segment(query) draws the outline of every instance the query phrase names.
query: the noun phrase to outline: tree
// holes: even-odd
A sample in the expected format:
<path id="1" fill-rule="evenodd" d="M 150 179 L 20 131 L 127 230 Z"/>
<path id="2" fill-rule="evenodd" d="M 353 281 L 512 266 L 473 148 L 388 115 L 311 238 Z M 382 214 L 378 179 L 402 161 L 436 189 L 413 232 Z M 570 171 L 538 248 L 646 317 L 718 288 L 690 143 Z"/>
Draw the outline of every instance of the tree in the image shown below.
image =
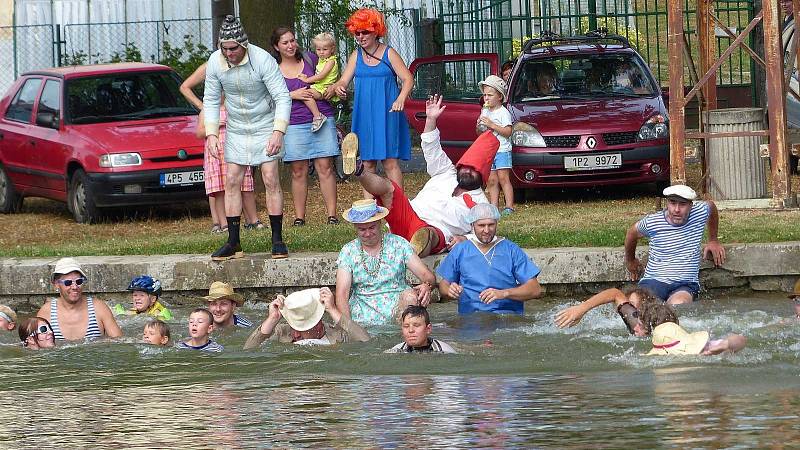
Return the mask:
<path id="1" fill-rule="evenodd" d="M 269 50 L 269 41 L 273 30 L 277 27 L 283 25 L 290 26 L 294 26 L 295 4 L 294 0 L 239 0 L 239 11 L 242 24 L 251 42 L 260 47 Z"/>

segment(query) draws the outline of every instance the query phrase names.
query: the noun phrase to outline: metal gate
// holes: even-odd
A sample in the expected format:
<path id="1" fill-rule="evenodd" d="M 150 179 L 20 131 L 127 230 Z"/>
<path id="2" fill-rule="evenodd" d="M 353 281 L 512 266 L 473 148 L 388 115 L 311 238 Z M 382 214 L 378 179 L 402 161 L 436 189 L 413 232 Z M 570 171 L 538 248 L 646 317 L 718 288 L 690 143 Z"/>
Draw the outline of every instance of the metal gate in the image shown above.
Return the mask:
<path id="1" fill-rule="evenodd" d="M 649 64 L 654 74 L 664 86 L 668 81 L 667 40 L 667 0 L 458 0 L 439 4 L 439 16 L 442 21 L 445 54 L 481 52 L 496 52 L 503 60 L 516 57 L 524 41 L 545 31 L 566 35 L 580 34 L 599 27 L 607 28 L 610 32 L 625 36 Z M 742 85 L 751 83 L 754 63 L 746 52 L 739 49 L 732 54 L 717 73 L 718 85 Z M 715 13 L 735 33 L 744 28 L 754 15 L 753 0 L 721 0 L 714 2 Z M 696 18 L 694 0 L 685 0 L 685 38 L 694 59 L 697 55 L 695 32 Z M 717 30 L 717 55 L 722 54 L 732 41 L 723 30 Z M 688 68 L 685 74 L 688 83 Z"/>

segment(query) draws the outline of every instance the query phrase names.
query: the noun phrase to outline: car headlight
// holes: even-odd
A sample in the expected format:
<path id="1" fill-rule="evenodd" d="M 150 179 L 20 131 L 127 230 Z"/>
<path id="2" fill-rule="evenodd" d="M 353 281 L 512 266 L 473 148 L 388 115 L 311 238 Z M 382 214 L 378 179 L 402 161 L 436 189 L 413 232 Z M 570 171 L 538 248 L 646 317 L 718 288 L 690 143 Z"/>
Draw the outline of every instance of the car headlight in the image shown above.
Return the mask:
<path id="1" fill-rule="evenodd" d="M 525 147 L 535 147 L 542 148 L 547 147 L 543 137 L 534 126 L 523 122 L 518 122 L 513 125 L 512 130 L 511 141 L 513 145 Z"/>
<path id="2" fill-rule="evenodd" d="M 658 114 L 650 118 L 640 129 L 637 136 L 639 140 L 649 140 L 660 139 L 669 137 L 668 119 L 662 115 Z"/>
<path id="3" fill-rule="evenodd" d="M 141 156 L 137 153 L 121 153 L 117 154 L 107 154 L 100 157 L 99 165 L 102 167 L 118 167 L 137 166 L 142 164 Z"/>

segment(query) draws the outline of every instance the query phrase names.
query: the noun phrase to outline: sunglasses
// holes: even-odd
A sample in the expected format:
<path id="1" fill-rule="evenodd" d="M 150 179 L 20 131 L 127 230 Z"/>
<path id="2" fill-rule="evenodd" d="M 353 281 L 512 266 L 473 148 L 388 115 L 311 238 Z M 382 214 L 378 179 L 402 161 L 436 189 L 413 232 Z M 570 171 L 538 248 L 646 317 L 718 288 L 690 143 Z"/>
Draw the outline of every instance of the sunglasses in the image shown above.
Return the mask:
<path id="1" fill-rule="evenodd" d="M 232 52 L 237 50 L 237 49 L 241 46 L 237 45 L 233 47 L 229 47 L 221 46 L 221 50 L 224 52 Z"/>
<path id="2" fill-rule="evenodd" d="M 28 337 L 35 337 L 42 334 L 52 333 L 54 331 L 46 324 L 42 324 L 37 327 Z"/>
<path id="3" fill-rule="evenodd" d="M 354 36 L 358 37 L 359 36 L 372 34 L 373 32 L 374 31 L 360 30 L 354 32 Z"/>
<path id="4" fill-rule="evenodd" d="M 79 278 L 74 280 L 70 279 L 61 280 L 57 280 L 58 283 L 61 284 L 66 287 L 70 287 L 73 283 L 73 282 L 78 286 L 80 286 L 86 282 L 88 280 L 85 278 Z"/>

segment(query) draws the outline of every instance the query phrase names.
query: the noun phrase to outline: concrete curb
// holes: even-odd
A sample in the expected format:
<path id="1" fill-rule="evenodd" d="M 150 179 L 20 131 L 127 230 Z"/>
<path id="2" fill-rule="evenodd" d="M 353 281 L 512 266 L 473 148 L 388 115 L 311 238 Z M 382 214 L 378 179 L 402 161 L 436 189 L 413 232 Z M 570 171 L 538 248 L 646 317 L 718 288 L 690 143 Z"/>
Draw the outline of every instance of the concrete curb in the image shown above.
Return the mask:
<path id="1" fill-rule="evenodd" d="M 271 293 L 291 291 L 307 287 L 334 284 L 337 253 L 298 253 L 285 260 L 271 260 L 269 254 L 253 254 L 241 259 L 220 263 L 212 262 L 208 255 L 100 256 L 77 257 L 90 280 L 87 290 L 100 294 L 122 293 L 132 277 L 141 274 L 148 274 L 162 280 L 166 298 L 175 299 L 186 296 L 195 296 L 208 288 L 212 281 L 221 280 L 231 283 L 246 294 L 249 299 L 269 298 Z M 701 269 L 701 283 L 705 289 L 730 288 L 776 291 L 789 291 L 800 272 L 800 242 L 726 245 L 727 259 L 723 266 L 716 268 L 708 261 L 703 262 Z M 608 286 L 615 286 L 627 282 L 622 248 L 555 248 L 525 250 L 542 269 L 539 279 L 550 295 L 581 295 Z M 49 282 L 52 269 L 58 257 L 44 258 L 0 258 L 0 301 L 12 304 L 28 303 L 40 305 L 43 296 L 52 295 L 53 289 Z M 428 257 L 425 262 L 435 270 L 443 256 Z M 646 247 L 639 247 L 640 258 L 646 257 Z"/>

